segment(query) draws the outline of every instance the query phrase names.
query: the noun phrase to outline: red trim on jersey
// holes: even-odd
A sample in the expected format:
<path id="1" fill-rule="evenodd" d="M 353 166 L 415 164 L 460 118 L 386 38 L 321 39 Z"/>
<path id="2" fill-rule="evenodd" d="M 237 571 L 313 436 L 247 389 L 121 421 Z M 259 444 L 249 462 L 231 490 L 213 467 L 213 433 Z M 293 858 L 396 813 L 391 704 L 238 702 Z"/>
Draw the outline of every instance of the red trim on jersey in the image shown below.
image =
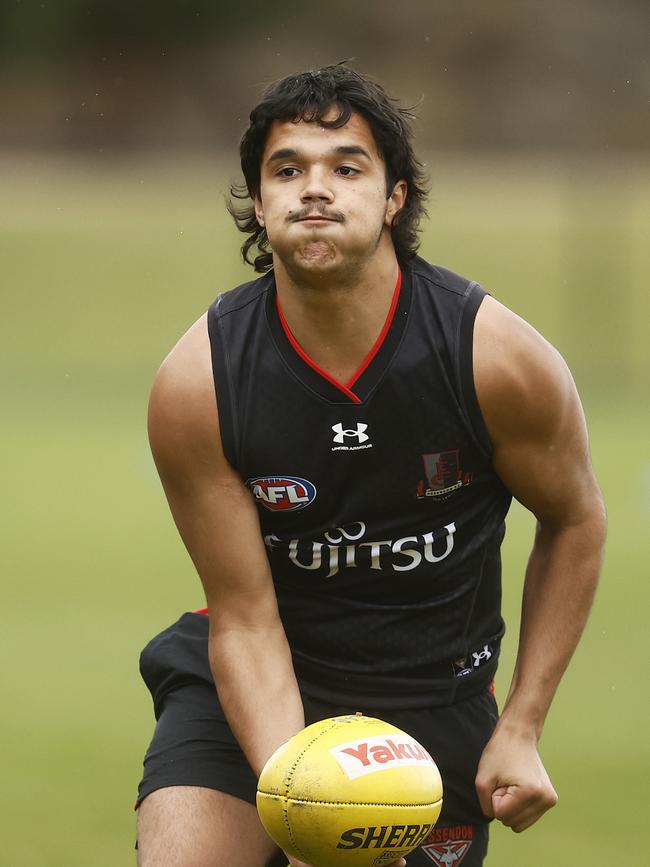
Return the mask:
<path id="1" fill-rule="evenodd" d="M 342 383 L 317 364 L 302 348 L 293 334 L 283 314 L 280 303 L 279 297 L 276 293 L 276 305 L 279 318 L 287 338 L 295 351 L 302 359 L 307 364 L 321 376 L 342 392 L 355 403 L 363 402 L 351 389 L 372 362 L 382 345 L 391 326 L 400 293 L 402 278 L 401 270 L 398 266 L 398 277 L 391 304 L 387 317 L 380 333 L 375 343 L 352 378 L 346 383 Z"/>
<path id="2" fill-rule="evenodd" d="M 386 320 L 377 340 L 364 360 L 355 375 L 345 385 L 351 389 L 354 384 L 361 376 L 369 366 L 381 347 L 390 328 L 397 306 L 400 294 L 402 278 L 401 270 L 398 266 L 398 277 L 391 305 Z"/>
<path id="3" fill-rule="evenodd" d="M 198 609 L 193 612 L 194 613 L 208 615 L 209 611 L 209 609 L 207 608 L 201 608 L 203 609 Z"/>
<path id="4" fill-rule="evenodd" d="M 279 296 L 276 295 L 276 305 L 280 321 L 287 337 L 293 348 L 306 364 L 307 364 L 321 376 L 345 394 L 350 399 L 357 404 L 362 402 L 347 386 L 340 382 L 319 366 L 302 348 L 291 331 L 285 319 L 280 305 Z"/>

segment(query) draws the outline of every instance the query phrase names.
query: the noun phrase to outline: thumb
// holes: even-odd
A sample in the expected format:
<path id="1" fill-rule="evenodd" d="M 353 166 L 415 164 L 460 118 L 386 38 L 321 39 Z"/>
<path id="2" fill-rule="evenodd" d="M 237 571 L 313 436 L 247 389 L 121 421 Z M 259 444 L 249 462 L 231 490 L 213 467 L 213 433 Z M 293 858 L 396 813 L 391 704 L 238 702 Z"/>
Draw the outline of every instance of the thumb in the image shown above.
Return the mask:
<path id="1" fill-rule="evenodd" d="M 503 786 L 494 790 L 491 800 L 492 804 L 492 817 L 499 819 L 503 814 L 505 809 L 513 796 L 513 792 L 510 791 L 510 787 Z"/>

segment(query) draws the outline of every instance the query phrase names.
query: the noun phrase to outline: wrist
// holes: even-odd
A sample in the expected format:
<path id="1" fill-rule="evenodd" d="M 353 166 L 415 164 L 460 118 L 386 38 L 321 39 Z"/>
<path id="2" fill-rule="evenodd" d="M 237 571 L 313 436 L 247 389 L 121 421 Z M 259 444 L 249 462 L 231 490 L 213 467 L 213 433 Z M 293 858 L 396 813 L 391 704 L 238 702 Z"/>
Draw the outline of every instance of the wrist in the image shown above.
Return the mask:
<path id="1" fill-rule="evenodd" d="M 541 737 L 545 716 L 537 706 L 511 700 L 507 703 L 500 716 L 497 726 L 498 730 L 518 739 L 531 741 L 536 745 Z"/>

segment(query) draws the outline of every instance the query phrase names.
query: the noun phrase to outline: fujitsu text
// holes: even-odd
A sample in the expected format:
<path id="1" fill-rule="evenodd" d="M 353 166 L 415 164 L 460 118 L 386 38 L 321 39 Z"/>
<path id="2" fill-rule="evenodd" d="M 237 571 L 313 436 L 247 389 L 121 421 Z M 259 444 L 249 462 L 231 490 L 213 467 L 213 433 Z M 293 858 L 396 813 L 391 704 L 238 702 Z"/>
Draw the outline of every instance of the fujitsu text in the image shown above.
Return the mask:
<path id="1" fill-rule="evenodd" d="M 404 536 L 395 540 L 365 540 L 366 526 L 362 521 L 345 527 L 335 528 L 323 534 L 323 541 L 298 538 L 287 540 L 271 534 L 264 537 L 265 544 L 271 552 L 286 552 L 290 562 L 301 569 L 317 572 L 328 578 L 347 568 L 362 567 L 380 571 L 408 572 L 417 568 L 423 563 L 436 564 L 446 559 L 453 552 L 456 527 L 454 521 L 437 529 L 417 535 Z"/>

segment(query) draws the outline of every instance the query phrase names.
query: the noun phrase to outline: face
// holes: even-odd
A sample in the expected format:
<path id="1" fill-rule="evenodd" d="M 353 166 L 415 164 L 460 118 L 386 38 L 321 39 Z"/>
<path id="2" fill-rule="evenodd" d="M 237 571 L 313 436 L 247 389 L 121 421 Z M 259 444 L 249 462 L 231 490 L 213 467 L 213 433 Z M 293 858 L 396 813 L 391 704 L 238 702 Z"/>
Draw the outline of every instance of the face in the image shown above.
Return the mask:
<path id="1" fill-rule="evenodd" d="M 359 114 L 353 114 L 347 124 L 337 129 L 324 128 L 317 123 L 275 121 L 269 131 L 262 160 L 260 194 L 254 199 L 257 221 L 265 228 L 276 260 L 294 277 L 332 273 L 358 267 L 372 258 L 382 244 L 391 246 L 390 225 L 406 199 L 406 183 L 400 180 L 387 196 L 385 164 L 377 148 L 369 125 Z M 329 117 L 336 117 L 334 110 Z"/>

